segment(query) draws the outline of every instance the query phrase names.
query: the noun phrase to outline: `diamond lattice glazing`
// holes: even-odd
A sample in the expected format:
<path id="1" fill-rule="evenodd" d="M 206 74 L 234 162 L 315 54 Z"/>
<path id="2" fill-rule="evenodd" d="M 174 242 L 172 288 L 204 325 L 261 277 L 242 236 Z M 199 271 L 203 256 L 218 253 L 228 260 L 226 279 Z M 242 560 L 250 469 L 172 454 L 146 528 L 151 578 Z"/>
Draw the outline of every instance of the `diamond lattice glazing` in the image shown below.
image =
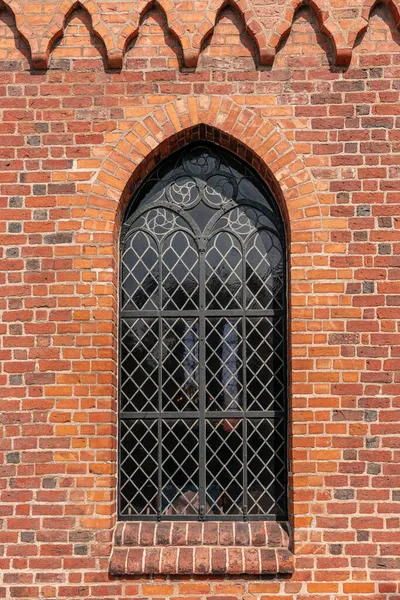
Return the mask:
<path id="1" fill-rule="evenodd" d="M 195 144 L 173 155 L 149 176 L 133 200 L 124 221 L 121 244 L 120 382 L 119 484 L 120 488 L 119 516 L 128 519 L 278 519 L 286 516 L 286 394 L 287 390 L 284 232 L 281 217 L 270 192 L 253 171 L 230 154 L 207 144 Z"/>

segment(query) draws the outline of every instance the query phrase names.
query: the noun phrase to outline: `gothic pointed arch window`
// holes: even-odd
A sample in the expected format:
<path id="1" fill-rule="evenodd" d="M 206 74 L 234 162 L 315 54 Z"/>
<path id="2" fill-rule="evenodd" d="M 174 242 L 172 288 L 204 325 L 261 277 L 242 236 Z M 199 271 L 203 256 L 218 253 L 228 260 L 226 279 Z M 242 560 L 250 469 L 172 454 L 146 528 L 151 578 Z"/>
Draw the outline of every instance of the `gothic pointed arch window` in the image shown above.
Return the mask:
<path id="1" fill-rule="evenodd" d="M 270 190 L 253 169 L 229 152 L 211 144 L 197 142 L 174 153 L 149 175 L 130 202 L 122 226 L 120 283 L 119 434 L 119 515 L 121 519 L 157 520 L 239 520 L 248 519 L 283 520 L 287 518 L 287 439 L 286 256 L 285 232 L 281 215 Z"/>

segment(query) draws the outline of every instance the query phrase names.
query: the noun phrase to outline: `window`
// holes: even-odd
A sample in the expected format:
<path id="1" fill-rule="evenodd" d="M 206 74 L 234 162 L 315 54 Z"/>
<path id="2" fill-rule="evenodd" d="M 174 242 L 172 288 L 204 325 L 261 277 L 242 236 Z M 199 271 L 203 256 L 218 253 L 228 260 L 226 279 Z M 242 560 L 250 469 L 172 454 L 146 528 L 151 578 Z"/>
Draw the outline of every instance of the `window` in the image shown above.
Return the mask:
<path id="1" fill-rule="evenodd" d="M 158 520 L 238 520 L 249 519 L 282 520 L 287 517 L 287 449 L 286 266 L 284 229 L 281 216 L 270 191 L 255 172 L 231 153 L 211 144 L 195 143 L 173 154 L 149 175 L 130 203 L 122 226 L 120 295 L 119 486 L 119 516 L 123 519 Z"/>

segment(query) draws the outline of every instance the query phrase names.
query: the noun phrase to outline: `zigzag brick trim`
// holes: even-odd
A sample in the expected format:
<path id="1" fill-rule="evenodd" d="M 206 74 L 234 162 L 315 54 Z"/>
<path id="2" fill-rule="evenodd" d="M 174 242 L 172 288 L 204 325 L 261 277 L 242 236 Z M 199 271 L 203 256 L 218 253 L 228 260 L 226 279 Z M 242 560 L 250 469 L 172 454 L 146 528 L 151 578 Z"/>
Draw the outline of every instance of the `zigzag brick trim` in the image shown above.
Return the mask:
<path id="1" fill-rule="evenodd" d="M 289 32 L 296 12 L 301 6 L 308 5 L 315 12 L 322 32 L 332 41 L 336 65 L 347 65 L 351 62 L 352 49 L 358 35 L 366 29 L 375 0 L 365 0 L 361 3 L 351 0 L 344 7 L 331 0 L 287 0 L 278 7 L 273 3 L 264 5 L 251 0 L 225 0 L 209 0 L 186 3 L 179 0 L 138 0 L 131 3 L 113 2 L 104 3 L 99 0 L 64 0 L 57 4 L 50 0 L 42 0 L 32 4 L 25 0 L 2 0 L 4 5 L 14 14 L 17 28 L 30 47 L 33 67 L 37 69 L 47 69 L 54 42 L 63 35 L 67 19 L 73 10 L 80 8 L 86 10 L 91 19 L 93 31 L 104 43 L 110 68 L 121 69 L 125 52 L 129 43 L 138 33 L 142 18 L 151 8 L 158 7 L 165 14 L 170 32 L 180 41 L 185 66 L 195 68 L 205 39 L 211 35 L 220 13 L 228 5 L 239 13 L 244 22 L 247 33 L 252 37 L 258 48 L 261 65 L 272 65 L 279 44 Z M 398 27 L 400 26 L 400 0 L 384 0 Z"/>
<path id="2" fill-rule="evenodd" d="M 292 573 L 294 569 L 294 558 L 289 548 L 289 536 L 284 526 L 274 522 L 201 522 L 129 522 L 117 524 L 114 536 L 114 544 L 108 572 L 113 575 L 176 574 L 283 574 Z"/>

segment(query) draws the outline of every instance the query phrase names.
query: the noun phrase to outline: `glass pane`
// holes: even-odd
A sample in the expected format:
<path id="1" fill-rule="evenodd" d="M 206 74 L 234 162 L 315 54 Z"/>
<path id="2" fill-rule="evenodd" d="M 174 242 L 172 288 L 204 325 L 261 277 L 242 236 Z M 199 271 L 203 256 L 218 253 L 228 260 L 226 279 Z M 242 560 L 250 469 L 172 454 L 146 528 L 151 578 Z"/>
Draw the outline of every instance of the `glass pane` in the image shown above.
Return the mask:
<path id="1" fill-rule="evenodd" d="M 162 345 L 163 349 L 162 366 L 162 394 L 164 410 L 198 410 L 199 404 L 199 370 L 198 366 L 199 356 L 198 319 L 188 318 L 162 319 Z"/>
<path id="2" fill-rule="evenodd" d="M 243 422 L 239 419 L 228 418 L 224 419 L 211 419 L 206 421 L 206 514 L 242 514 L 243 494 Z"/>
<path id="3" fill-rule="evenodd" d="M 247 319 L 246 324 L 246 376 L 247 410 L 285 410 L 285 372 L 284 349 L 284 323 L 283 318 L 256 317 Z"/>
<path id="4" fill-rule="evenodd" d="M 136 420 L 121 421 L 120 430 L 120 511 L 124 516 L 135 515 L 156 515 L 157 491 L 158 454 L 157 421 L 153 420 Z"/>
<path id="5" fill-rule="evenodd" d="M 244 205 L 240 205 L 224 213 L 216 222 L 213 227 L 213 231 L 223 229 L 233 232 L 238 235 L 243 239 L 245 239 L 256 232 L 263 227 L 275 229 L 275 226 L 270 217 L 265 214 L 266 213 L 245 204 Z"/>
<path id="6" fill-rule="evenodd" d="M 159 351 L 158 318 L 139 319 L 122 319 L 120 338 L 121 342 L 120 351 L 120 388 L 121 410 L 134 411 L 158 410 L 158 375 Z"/>
<path id="7" fill-rule="evenodd" d="M 162 424 L 162 499 L 161 514 L 166 515 L 193 515 L 199 513 L 199 420 L 165 419 Z"/>
<path id="8" fill-rule="evenodd" d="M 122 255 L 122 270 L 121 289 L 122 297 L 121 301 L 122 309 L 133 310 L 139 309 L 148 310 L 152 310 L 158 308 L 158 296 L 159 292 L 158 283 L 159 279 L 158 266 L 158 249 L 156 243 L 149 235 L 142 231 L 136 231 L 126 242 Z"/>
<path id="9" fill-rule="evenodd" d="M 187 209 L 193 208 L 200 200 L 200 194 L 198 186 L 195 179 L 186 175 L 177 178 L 168 186 L 167 191 L 169 199 L 175 204 L 184 208 Z"/>
<path id="10" fill-rule="evenodd" d="M 247 421 L 248 432 L 247 436 L 248 444 L 247 462 L 248 468 L 248 514 L 259 514 L 263 515 L 284 513 L 286 506 L 286 479 L 285 444 L 284 423 L 283 419 L 255 419 Z"/>
<path id="11" fill-rule="evenodd" d="M 246 307 L 253 309 L 274 308 L 279 309 L 283 308 L 283 261 L 282 252 L 279 240 L 276 236 L 265 230 L 261 230 L 251 237 L 247 244 L 246 259 Z"/>
<path id="12" fill-rule="evenodd" d="M 219 169 L 221 163 L 219 153 L 214 151 L 206 145 L 201 144 L 197 145 L 194 145 L 185 152 L 183 156 L 183 166 L 187 174 L 190 176 L 196 177 L 200 179 L 205 179 L 215 171 Z"/>
<path id="13" fill-rule="evenodd" d="M 242 250 L 237 239 L 229 233 L 221 232 L 212 238 L 208 245 L 206 256 L 206 308 L 211 309 L 234 309 L 242 307 Z"/>
<path id="14" fill-rule="evenodd" d="M 140 227 L 153 233 L 158 239 L 162 239 L 166 235 L 170 233 L 181 224 L 180 220 L 175 212 L 168 210 L 163 207 L 157 207 L 145 212 L 135 224 L 136 227 Z"/>
<path id="15" fill-rule="evenodd" d="M 208 410 L 242 410 L 243 406 L 242 401 L 243 392 L 242 377 L 242 347 L 243 343 L 242 332 L 242 322 L 240 318 L 230 318 L 223 317 L 206 319 L 206 404 Z"/>
<path id="16" fill-rule="evenodd" d="M 178 231 L 169 237 L 163 244 L 162 263 L 162 282 L 163 296 L 162 300 L 163 308 L 167 310 L 184 310 L 197 309 L 199 304 L 198 293 L 199 280 L 198 265 L 198 250 L 192 238 L 186 232 Z"/>
<path id="17" fill-rule="evenodd" d="M 216 208 L 222 207 L 227 203 L 235 199 L 237 195 L 237 181 L 228 173 L 224 173 L 220 170 L 216 175 L 211 175 L 207 180 L 207 184 L 204 189 L 203 193 L 205 202 L 210 206 Z"/>

